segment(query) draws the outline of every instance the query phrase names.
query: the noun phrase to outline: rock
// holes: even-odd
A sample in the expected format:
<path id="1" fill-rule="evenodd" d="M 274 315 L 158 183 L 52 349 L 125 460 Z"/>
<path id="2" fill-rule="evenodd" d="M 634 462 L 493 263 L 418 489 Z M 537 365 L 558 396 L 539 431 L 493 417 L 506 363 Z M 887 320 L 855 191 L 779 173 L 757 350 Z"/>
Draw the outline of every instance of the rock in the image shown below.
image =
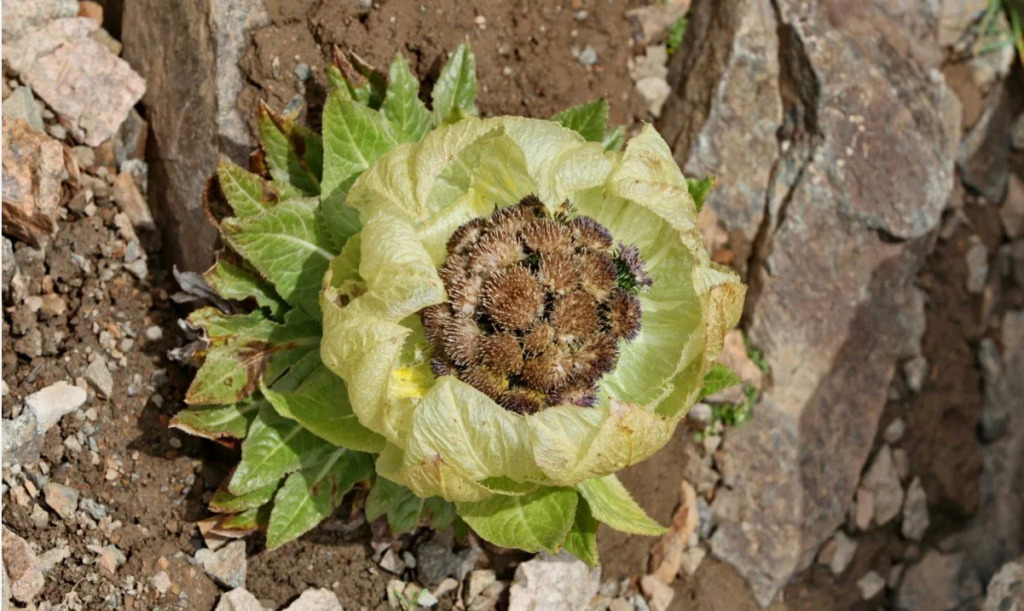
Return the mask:
<path id="1" fill-rule="evenodd" d="M 104 16 L 103 6 L 98 3 L 91 0 L 79 0 L 79 7 L 78 16 L 87 18 L 93 21 L 99 26 L 103 26 L 103 14 Z"/>
<path id="2" fill-rule="evenodd" d="M 674 591 L 672 587 L 668 585 L 663 581 L 651 575 L 644 575 L 640 581 L 640 587 L 647 601 L 651 611 L 667 611 L 671 603 L 674 596 Z"/>
<path id="3" fill-rule="evenodd" d="M 639 79 L 635 84 L 636 89 L 645 102 L 645 107 L 652 117 L 658 118 L 661 115 L 662 109 L 672 91 L 665 78 L 661 77 L 652 76 Z M 583 61 L 583 57 L 581 53 L 581 64 Z"/>
<path id="4" fill-rule="evenodd" d="M 829 568 L 834 575 L 838 576 L 846 570 L 854 558 L 858 545 L 857 541 L 847 536 L 841 531 L 837 531 L 833 538 L 835 545 L 835 552 L 829 564 Z"/>
<path id="5" fill-rule="evenodd" d="M 201 206 L 206 179 L 222 152 L 243 165 L 253 143 L 237 101 L 244 82 L 238 65 L 253 29 L 270 22 L 262 0 L 227 0 L 216 2 L 166 2 L 162 0 L 140 0 L 125 5 L 122 32 L 125 58 L 148 81 L 145 102 L 156 153 L 150 172 L 151 205 L 167 215 L 164 239 L 179 267 L 188 270 L 203 270 L 212 262 L 212 247 L 216 232 L 206 221 Z M 181 100 L 189 100 L 189 121 L 181 122 Z"/>
<path id="6" fill-rule="evenodd" d="M 26 465 L 34 463 L 38 460 L 43 439 L 38 427 L 35 416 L 31 411 L 26 411 L 14 419 L 4 419 L 2 424 L 3 466 L 8 469 L 16 465 Z"/>
<path id="7" fill-rule="evenodd" d="M 61 117 L 61 121 L 78 140 L 95 147 L 114 136 L 132 108 L 141 98 L 145 90 L 145 81 L 123 61 L 89 36 L 98 28 L 95 22 L 84 18 L 58 19 L 10 44 L 4 43 L 5 62 L 21 74 L 22 80 Z M 75 70 L 65 69 L 70 63 L 76 66 Z"/>
<path id="8" fill-rule="evenodd" d="M 302 593 L 292 604 L 285 608 L 288 611 L 343 611 L 343 608 L 337 597 L 331 590 L 324 588 L 309 588 Z"/>
<path id="9" fill-rule="evenodd" d="M 923 355 L 919 355 L 905 362 L 903 366 L 904 377 L 910 390 L 915 393 L 919 393 L 922 389 L 928 372 L 928 361 Z"/>
<path id="10" fill-rule="evenodd" d="M 957 152 L 956 161 L 963 183 L 993 204 L 1001 202 L 1007 187 L 1009 168 L 1010 129 L 1014 104 L 1010 90 L 1001 82 L 993 94 L 995 102 L 987 105 L 981 116 L 964 138 Z"/>
<path id="11" fill-rule="evenodd" d="M 965 601 L 961 599 L 958 584 L 958 579 L 963 557 L 959 554 L 944 554 L 934 550 L 929 550 L 920 561 L 906 570 L 902 583 L 896 595 L 896 606 L 905 609 L 926 609 L 930 611 L 948 611 L 956 608 Z"/>
<path id="12" fill-rule="evenodd" d="M 11 42 L 36 28 L 56 19 L 76 16 L 79 9 L 77 0 L 5 0 L 3 8 L 3 23 L 2 30 L 4 42 Z"/>
<path id="13" fill-rule="evenodd" d="M 63 151 L 59 142 L 33 129 L 26 121 L 4 117 L 2 151 L 3 177 L 2 197 L 3 217 L 3 231 L 34 246 L 38 246 L 43 238 L 50 235 L 55 229 L 54 223 L 58 212 L 61 194 L 61 176 L 64 169 Z"/>
<path id="14" fill-rule="evenodd" d="M 518 565 L 510 590 L 509 611 L 525 611 L 544 608 L 582 609 L 597 593 L 600 586 L 600 568 L 589 566 L 564 551 L 557 556 L 542 553 L 533 559 Z"/>
<path id="15" fill-rule="evenodd" d="M 55 547 L 40 555 L 38 558 L 40 570 L 45 574 L 49 573 L 55 567 L 71 556 L 71 551 L 70 546 L 65 543 Z"/>
<path id="16" fill-rule="evenodd" d="M 113 142 L 116 165 L 124 173 L 124 163 L 131 161 L 144 160 L 148 131 L 148 124 L 136 110 L 132 109 L 119 129 Z"/>
<path id="17" fill-rule="evenodd" d="M 108 398 L 112 395 L 114 383 L 112 376 L 104 359 L 101 357 L 91 362 L 82 374 L 103 396 Z"/>
<path id="18" fill-rule="evenodd" d="M 43 491 L 46 504 L 65 520 L 72 521 L 78 506 L 79 492 L 77 489 L 52 482 L 44 486 Z"/>
<path id="19" fill-rule="evenodd" d="M 130 220 L 133 227 L 151 230 L 155 228 L 154 220 L 148 204 L 138 188 L 131 174 L 122 172 L 114 179 L 113 190 L 114 199 Z"/>
<path id="20" fill-rule="evenodd" d="M 713 411 L 710 405 L 702 402 L 694 405 L 687 414 L 687 418 L 692 427 L 698 431 L 702 431 L 710 425 L 713 417 Z"/>
<path id="21" fill-rule="evenodd" d="M 929 525 L 929 519 L 926 494 L 919 477 L 915 477 L 908 488 L 903 509 L 903 520 L 901 526 L 901 532 L 904 537 L 912 541 L 920 542 Z"/>
<path id="22" fill-rule="evenodd" d="M 87 391 L 62 380 L 28 396 L 25 400 L 26 409 L 32 413 L 37 424 L 38 435 L 42 435 L 65 415 L 78 410 L 87 401 Z"/>
<path id="23" fill-rule="evenodd" d="M 967 268 L 967 272 L 966 286 L 969 293 L 974 294 L 980 294 L 984 288 L 989 269 L 988 264 L 988 250 L 977 235 L 972 235 L 969 240 L 970 244 L 965 256 Z"/>
<path id="24" fill-rule="evenodd" d="M 159 570 L 148 579 L 153 588 L 160 594 L 164 594 L 170 589 L 171 581 L 169 576 L 165 570 Z M 223 610 L 219 602 L 217 609 L 217 611 L 236 611 L 230 607 Z M 222 595 L 221 601 L 224 601 L 226 595 Z M 236 589 L 231 592 L 237 591 Z"/>
<path id="25" fill-rule="evenodd" d="M 1006 563 L 993 577 L 989 583 L 986 592 L 986 596 L 981 611 L 1024 611 L 1024 558 L 1019 558 L 1015 561 Z"/>
<path id="26" fill-rule="evenodd" d="M 121 550 L 111 544 L 94 550 L 97 554 L 97 564 L 109 574 L 114 575 L 118 568 L 125 563 L 127 559 Z"/>
<path id="27" fill-rule="evenodd" d="M 10 581 L 10 595 L 19 602 L 28 603 L 32 602 L 42 589 L 44 584 L 44 576 L 38 565 L 36 556 L 28 542 L 3 525 L 2 548 L 5 574 Z"/>
<path id="28" fill-rule="evenodd" d="M 473 570 L 469 573 L 463 597 L 464 602 L 468 605 L 473 603 L 487 588 L 496 582 L 496 576 L 494 571 L 489 569 Z"/>
<path id="29" fill-rule="evenodd" d="M 473 569 L 477 555 L 474 548 L 468 548 L 456 554 L 449 545 L 445 545 L 434 541 L 427 541 L 416 548 L 415 567 L 420 583 L 429 586 L 437 585 L 447 578 L 455 578 L 460 581 Z"/>
<path id="30" fill-rule="evenodd" d="M 585 66 L 590 66 L 596 64 L 598 60 L 598 55 L 595 49 L 590 45 L 588 43 L 580 53 L 578 59 L 579 63 Z"/>
<path id="31" fill-rule="evenodd" d="M 886 524 L 898 514 L 902 505 L 904 495 L 900 480 L 893 461 L 891 448 L 887 445 L 883 445 L 862 480 L 862 487 L 874 493 L 874 515 L 875 523 L 880 526 Z"/>
<path id="32" fill-rule="evenodd" d="M 902 449 L 895 449 L 893 452 L 893 461 L 897 472 L 901 480 L 905 480 L 909 477 L 910 469 L 909 458 L 906 451 Z"/>
<path id="33" fill-rule="evenodd" d="M 864 531 L 869 530 L 875 510 L 875 496 L 873 491 L 860 487 L 857 491 L 855 500 L 854 523 L 859 530 Z"/>
<path id="34" fill-rule="evenodd" d="M 406 566 L 399 554 L 389 547 L 383 555 L 379 563 L 380 567 L 389 572 L 396 575 L 400 575 L 405 571 Z"/>
<path id="35" fill-rule="evenodd" d="M 915 331 L 906 319 L 893 315 L 915 302 L 912 282 L 929 248 L 930 233 L 938 228 L 954 183 L 953 157 L 960 138 L 958 101 L 938 70 L 942 58 L 933 45 L 938 3 L 922 7 L 867 0 L 839 19 L 827 5 L 786 0 L 741 0 L 696 3 L 688 16 L 688 34 L 670 63 L 671 96 L 657 125 L 689 177 L 721 176 L 721 184 L 707 200 L 733 238 L 729 245 L 757 289 L 748 296 L 748 338 L 763 352 L 773 377 L 746 426 L 726 430 L 722 447 L 734 457 L 741 521 L 719 517 L 710 552 L 734 566 L 751 585 L 758 602 L 767 606 L 795 572 L 808 565 L 821 544 L 845 520 L 875 435 L 897 360 Z"/>
<path id="36" fill-rule="evenodd" d="M 222 594 L 214 611 L 265 611 L 264 607 L 254 595 L 242 587 L 238 587 L 224 594 Z"/>
<path id="37" fill-rule="evenodd" d="M 240 540 L 234 540 L 215 552 L 208 549 L 202 549 L 195 553 L 195 560 L 211 578 L 227 588 L 244 588 L 247 568 L 247 561 L 245 553 L 245 542 Z"/>
<path id="38" fill-rule="evenodd" d="M 857 581 L 857 586 L 863 600 L 869 600 L 873 598 L 883 591 L 886 585 L 886 581 L 877 573 L 873 571 L 869 571 Z"/>
<path id="39" fill-rule="evenodd" d="M 1024 113 L 1020 113 L 1014 121 L 1011 128 L 1011 146 L 1018 151 L 1024 151 Z"/>
<path id="40" fill-rule="evenodd" d="M 906 428 L 906 422 L 901 418 L 896 418 L 887 426 L 883 434 L 883 438 L 887 444 L 895 444 L 902 438 Z"/>
<path id="41" fill-rule="evenodd" d="M 691 577 L 695 574 L 706 555 L 704 548 L 697 546 L 689 548 L 683 552 L 680 561 L 680 566 L 681 572 L 687 576 Z"/>
<path id="42" fill-rule="evenodd" d="M 1007 192 L 1000 208 L 1000 216 L 1004 231 L 1011 240 L 1024 236 L 1024 180 L 1015 174 L 1010 174 L 1008 181 Z"/>
<path id="43" fill-rule="evenodd" d="M 658 42 L 666 37 L 670 27 L 675 24 L 677 20 L 685 15 L 690 6 L 690 0 L 671 0 L 666 2 L 653 3 L 649 5 L 627 10 L 626 15 L 632 24 L 635 32 L 634 39 L 643 44 Z"/>
<path id="44" fill-rule="evenodd" d="M 4 118 L 25 120 L 36 132 L 43 132 L 45 128 L 40 108 L 37 104 L 30 88 L 26 86 L 19 86 L 8 97 L 3 100 L 3 107 L 2 114 Z"/>
<path id="45" fill-rule="evenodd" d="M 890 569 L 887 578 L 886 583 L 889 588 L 894 590 L 897 589 L 902 579 L 903 573 L 905 569 L 905 564 L 894 564 Z"/>
<path id="46" fill-rule="evenodd" d="M 685 480 L 681 480 L 680 503 L 674 515 L 668 531 L 652 546 L 648 568 L 649 574 L 667 584 L 671 584 L 680 570 L 681 557 L 689 539 L 697 527 L 699 518 L 695 492 L 692 486 Z"/>

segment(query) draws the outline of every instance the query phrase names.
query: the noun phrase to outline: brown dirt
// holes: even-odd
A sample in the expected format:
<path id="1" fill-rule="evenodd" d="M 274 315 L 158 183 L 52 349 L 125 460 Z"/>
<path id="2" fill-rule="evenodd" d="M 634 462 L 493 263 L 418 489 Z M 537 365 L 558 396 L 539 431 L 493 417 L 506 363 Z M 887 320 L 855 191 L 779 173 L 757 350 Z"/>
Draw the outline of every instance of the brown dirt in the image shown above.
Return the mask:
<path id="1" fill-rule="evenodd" d="M 30 278 L 27 295 L 43 295 L 51 289 L 67 301 L 67 314 L 40 320 L 22 304 L 4 304 L 3 374 L 11 395 L 3 401 L 4 417 L 12 416 L 24 397 L 55 382 L 79 378 L 93 354 L 107 355 L 108 362 L 121 365 L 112 370 L 114 390 L 110 398 L 97 397 L 93 390 L 78 416 L 68 415 L 46 433 L 41 452 L 47 473 L 37 464 L 22 465 L 38 489 L 48 480 L 77 488 L 82 497 L 105 505 L 110 519 L 98 522 L 84 517 L 68 523 L 51 511 L 46 525 L 37 526 L 30 517 L 35 504 L 47 508 L 40 494 L 23 505 L 10 496 L 5 497 L 3 521 L 11 529 L 37 546 L 37 554 L 67 543 L 72 555 L 48 573 L 40 600 L 56 604 L 76 599 L 87 608 L 96 608 L 112 600 L 129 609 L 169 608 L 212 609 L 221 591 L 201 570 L 186 561 L 201 545 L 194 522 L 206 515 L 205 503 L 238 455 L 224 448 L 165 428 L 170 417 L 179 409 L 191 372 L 167 360 L 166 350 L 181 342 L 177 321 L 180 315 L 168 295 L 177 289 L 151 256 L 149 281 L 139 281 L 120 266 L 125 244 L 114 227 L 115 204 L 102 202 L 92 217 L 72 211 L 43 255 L 19 243 L 14 249 L 21 273 Z M 386 580 L 370 559 L 367 527 L 346 541 L 325 531 L 285 547 L 280 553 L 264 554 L 261 536 L 249 541 L 249 588 L 260 598 L 283 604 L 311 585 L 331 588 L 348 604 L 373 609 L 380 606 Z M 95 565 L 88 545 L 116 545 L 128 559 L 112 576 Z M 15 352 L 14 346 L 34 325 L 43 332 L 42 354 L 30 359 Z M 171 579 L 171 589 L 161 597 L 147 580 L 164 566 Z M 81 434 L 86 441 L 79 453 L 66 448 L 63 440 Z M 161 326 L 164 340 L 145 342 L 144 328 Z M 85 274 L 71 257 L 84 257 L 97 271 Z M 26 488 L 24 475 L 5 478 L 6 484 Z M 108 332 L 124 357 L 110 355 Z M 135 339 L 130 348 L 119 343 L 126 337 Z"/>
<path id="2" fill-rule="evenodd" d="M 476 56 L 479 88 L 478 104 L 482 115 L 515 115 L 546 118 L 567 107 L 605 96 L 610 101 L 612 121 L 629 125 L 643 116 L 643 108 L 628 73 L 627 62 L 634 52 L 625 10 L 645 3 L 639 0 L 629 0 L 610 7 L 603 0 L 573 0 L 563 3 L 525 1 L 479 3 L 471 9 L 458 0 L 427 2 L 420 0 L 386 0 L 375 2 L 372 9 L 359 9 L 356 2 L 273 0 L 266 2 L 274 24 L 256 34 L 242 65 L 250 82 L 239 103 L 248 113 L 260 98 L 279 108 L 305 89 L 315 117 L 325 91 L 324 62 L 333 44 L 352 51 L 385 72 L 395 52 L 403 52 L 416 74 L 430 84 L 436 77 L 449 51 L 462 42 L 470 42 Z M 576 56 L 589 44 L 597 51 L 598 61 L 594 66 L 582 66 Z M 311 78 L 303 88 L 293 70 L 301 62 L 311 67 Z"/>

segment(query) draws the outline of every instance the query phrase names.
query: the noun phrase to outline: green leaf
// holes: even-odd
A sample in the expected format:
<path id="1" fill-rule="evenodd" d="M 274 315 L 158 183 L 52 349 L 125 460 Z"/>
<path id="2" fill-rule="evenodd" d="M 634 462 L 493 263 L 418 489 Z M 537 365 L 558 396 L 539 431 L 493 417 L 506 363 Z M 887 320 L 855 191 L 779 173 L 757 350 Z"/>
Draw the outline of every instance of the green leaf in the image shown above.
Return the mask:
<path id="1" fill-rule="evenodd" d="M 319 294 L 324 274 L 335 253 L 330 250 L 316 217 L 317 199 L 294 199 L 284 201 L 254 217 L 225 219 L 221 224 L 222 237 L 233 249 L 244 257 L 261 275 L 274 284 L 276 291 L 289 303 L 301 309 L 318 321 L 320 317 Z"/>
<path id="2" fill-rule="evenodd" d="M 371 522 L 383 515 L 387 515 L 389 526 L 394 534 L 398 534 L 411 531 L 417 527 L 424 504 L 424 500 L 416 496 L 408 488 L 379 476 L 366 500 L 365 511 L 368 521 Z"/>
<path id="3" fill-rule="evenodd" d="M 297 124 L 293 118 L 274 113 L 265 104 L 260 105 L 258 122 L 261 143 L 265 152 L 271 175 L 274 179 L 285 182 L 301 190 L 308 195 L 317 195 L 320 191 L 320 177 L 322 173 L 323 157 L 323 146 L 319 136 L 306 128 Z"/>
<path id="4" fill-rule="evenodd" d="M 743 380 L 734 372 L 726 366 L 720 363 L 715 363 L 712 368 L 706 375 L 704 379 L 704 384 L 700 394 L 699 399 L 703 399 L 720 391 L 738 384 Z"/>
<path id="5" fill-rule="evenodd" d="M 217 523 L 213 532 L 231 532 L 243 534 L 266 528 L 269 522 L 271 508 L 271 504 L 266 504 L 257 508 L 250 509 L 240 513 L 223 516 Z"/>
<path id="6" fill-rule="evenodd" d="M 279 486 L 279 482 L 275 482 L 266 486 L 254 490 L 246 494 L 240 495 L 234 495 L 222 487 L 216 491 L 209 505 L 211 511 L 218 513 L 238 513 L 262 506 L 272 499 Z"/>
<path id="7" fill-rule="evenodd" d="M 322 213 L 325 224 L 335 246 L 340 248 L 348 238 L 360 229 L 358 211 L 344 203 L 347 192 L 357 177 L 379 158 L 407 138 L 404 134 L 397 133 L 388 120 L 378 112 L 354 101 L 344 99 L 333 91 L 328 97 L 323 114 L 324 162 L 324 174 L 322 186 Z"/>
<path id="8" fill-rule="evenodd" d="M 255 417 L 259 407 L 259 402 L 248 400 L 236 404 L 194 408 L 188 408 L 180 411 L 171 419 L 169 426 L 186 432 L 192 435 L 214 440 L 228 438 L 241 439 L 245 438 L 249 425 Z"/>
<path id="9" fill-rule="evenodd" d="M 597 530 L 599 523 L 593 516 L 585 499 L 581 499 L 578 503 L 574 522 L 565 540 L 565 548 L 579 559 L 592 566 L 599 566 L 599 557 L 596 539 Z"/>
<path id="10" fill-rule="evenodd" d="M 327 67 L 327 79 L 332 91 L 336 92 L 345 99 L 352 100 L 376 110 L 380 108 L 384 98 L 387 85 L 384 75 L 374 69 L 354 54 L 350 54 L 353 62 L 336 46 L 333 52 L 333 63 Z"/>
<path id="11" fill-rule="evenodd" d="M 298 359 L 318 347 L 321 334 L 319 326 L 296 311 L 289 312 L 283 325 L 260 317 L 258 313 L 232 316 L 219 314 L 210 307 L 193 313 L 189 320 L 205 329 L 212 343 L 186 394 L 186 402 L 195 405 L 215 405 L 235 403 L 252 394 L 258 388 L 261 375 L 267 375 L 271 382 Z"/>
<path id="12" fill-rule="evenodd" d="M 258 175 L 249 172 L 237 165 L 227 160 L 223 160 L 218 163 L 217 174 L 222 192 L 235 215 L 241 217 L 253 216 L 274 205 L 280 197 L 277 190 L 268 182 Z"/>
<path id="13" fill-rule="evenodd" d="M 338 448 L 318 464 L 291 474 L 275 496 L 267 533 L 267 549 L 274 549 L 285 543 L 295 539 L 307 532 L 333 513 L 345 495 L 356 482 L 369 478 L 373 472 L 373 462 L 370 455 Z"/>
<path id="14" fill-rule="evenodd" d="M 311 368 L 295 367 L 270 388 L 263 384 L 262 392 L 281 416 L 297 421 L 310 432 L 337 446 L 368 452 L 378 452 L 383 448 L 384 439 L 360 424 L 349 403 L 347 387 L 342 379 L 330 371 L 322 364 L 318 353 L 314 351 L 302 359 L 314 361 Z"/>
<path id="15" fill-rule="evenodd" d="M 575 486 L 588 504 L 593 516 L 600 521 L 617 530 L 633 534 L 648 535 L 661 535 L 668 529 L 649 518 L 614 474 L 597 479 L 589 479 Z"/>
<path id="16" fill-rule="evenodd" d="M 495 495 L 482 501 L 469 503 L 456 503 L 457 512 L 475 532 L 489 542 L 504 547 L 515 548 L 530 552 L 548 551 L 555 552 L 562 546 L 575 519 L 578 496 L 573 489 L 548 487 L 520 496 L 509 496 Z"/>
<path id="17" fill-rule="evenodd" d="M 318 463 L 337 448 L 304 429 L 299 423 L 281 417 L 268 405 L 264 405 L 258 413 L 242 446 L 242 457 L 228 485 L 228 491 L 236 495 L 243 495 L 277 481 L 289 473 Z"/>
<path id="18" fill-rule="evenodd" d="M 478 115 L 475 103 L 477 88 L 475 57 L 466 43 L 458 46 L 442 70 L 432 92 L 433 109 L 432 118 L 435 125 L 450 123 L 467 114 L 474 116 Z"/>
<path id="19" fill-rule="evenodd" d="M 693 198 L 698 212 L 702 209 L 704 203 L 708 195 L 717 183 L 717 177 L 710 176 L 703 179 L 686 179 L 687 186 L 690 194 Z"/>
<path id="20" fill-rule="evenodd" d="M 607 130 L 602 140 L 604 150 L 617 152 L 621 150 L 625 142 L 626 131 L 624 126 L 619 125 Z"/>
<path id="21" fill-rule="evenodd" d="M 605 138 L 609 112 L 608 104 L 604 97 L 591 102 L 566 109 L 553 116 L 552 121 L 578 133 L 590 142 L 602 142 Z"/>
<path id="22" fill-rule="evenodd" d="M 226 299 L 243 301 L 250 298 L 254 299 L 259 306 L 267 309 L 271 316 L 279 316 L 287 307 L 285 303 L 277 293 L 271 284 L 259 278 L 253 273 L 225 259 L 220 259 L 214 266 L 204 273 L 204 279 L 220 296 Z"/>
<path id="23" fill-rule="evenodd" d="M 446 529 L 452 525 L 457 515 L 454 504 L 440 497 L 431 497 L 424 500 L 423 507 L 421 514 L 426 517 L 428 523 L 431 528 L 436 531 L 441 531 Z"/>
<path id="24" fill-rule="evenodd" d="M 396 53 L 390 68 L 388 89 L 381 110 L 388 119 L 413 141 L 420 141 L 430 129 L 430 112 L 419 97 L 420 82 L 413 74 L 401 53 Z"/>

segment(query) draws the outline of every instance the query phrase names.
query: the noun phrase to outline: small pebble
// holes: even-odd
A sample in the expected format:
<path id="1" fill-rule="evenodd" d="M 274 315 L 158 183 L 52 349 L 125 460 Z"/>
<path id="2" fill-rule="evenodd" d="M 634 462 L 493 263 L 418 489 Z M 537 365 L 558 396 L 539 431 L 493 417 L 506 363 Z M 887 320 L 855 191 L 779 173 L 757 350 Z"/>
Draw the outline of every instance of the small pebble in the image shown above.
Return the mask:
<path id="1" fill-rule="evenodd" d="M 579 63 L 585 66 L 588 66 L 596 64 L 598 60 L 598 56 L 596 51 L 589 43 L 581 52 L 578 59 Z"/>

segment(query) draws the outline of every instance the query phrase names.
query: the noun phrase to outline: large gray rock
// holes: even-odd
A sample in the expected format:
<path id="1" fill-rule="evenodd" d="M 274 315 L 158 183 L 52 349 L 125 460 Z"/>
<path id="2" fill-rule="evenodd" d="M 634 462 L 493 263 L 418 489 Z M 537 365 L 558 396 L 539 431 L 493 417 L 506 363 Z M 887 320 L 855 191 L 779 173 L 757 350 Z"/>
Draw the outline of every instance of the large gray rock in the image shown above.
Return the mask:
<path id="1" fill-rule="evenodd" d="M 809 565 L 818 547 L 844 521 L 874 437 L 896 360 L 918 332 L 916 321 L 899 313 L 916 310 L 912 283 L 953 186 L 953 158 L 959 138 L 959 105 L 937 69 L 940 54 L 926 42 L 937 17 L 932 10 L 875 0 L 858 3 L 856 11 L 841 10 L 840 3 L 762 2 L 758 0 L 700 1 L 691 8 L 688 34 L 671 67 L 670 78 L 681 98 L 670 102 L 659 125 L 685 168 L 721 175 L 724 195 L 708 202 L 734 236 L 753 237 L 749 255 L 737 249 L 749 272 L 748 331 L 752 343 L 763 350 L 774 379 L 747 426 L 726 432 L 725 450 L 733 454 L 743 508 L 722 520 L 712 540 L 712 553 L 733 565 L 750 582 L 761 605 L 768 605 L 794 572 Z M 759 86 L 729 80 L 759 78 Z"/>
<path id="2" fill-rule="evenodd" d="M 79 7 L 77 0 L 6 0 L 3 5 L 2 33 L 5 42 L 11 42 L 38 27 L 44 25 L 51 20 L 77 16 Z"/>
<path id="3" fill-rule="evenodd" d="M 982 611 L 1024 611 L 1024 556 L 1013 562 L 1006 563 L 989 583 L 986 594 L 986 598 L 982 607 Z"/>
<path id="4" fill-rule="evenodd" d="M 247 31 L 267 21 L 263 0 L 184 0 L 168 3 L 163 0 L 139 0 L 125 4 L 123 27 L 124 57 L 148 81 L 144 102 L 148 110 L 147 120 L 151 128 L 149 190 L 155 206 L 166 218 L 164 239 L 179 266 L 194 271 L 203 270 L 211 261 L 215 229 L 206 221 L 201 202 L 207 177 L 214 171 L 220 152 L 242 161 L 252 141 L 236 103 L 243 82 L 237 63 L 248 41 Z"/>
<path id="5" fill-rule="evenodd" d="M 583 609 L 597 593 L 600 586 L 600 568 L 590 567 L 566 552 L 556 556 L 544 553 L 518 566 L 510 591 L 509 611 L 529 611 L 535 609 Z"/>

